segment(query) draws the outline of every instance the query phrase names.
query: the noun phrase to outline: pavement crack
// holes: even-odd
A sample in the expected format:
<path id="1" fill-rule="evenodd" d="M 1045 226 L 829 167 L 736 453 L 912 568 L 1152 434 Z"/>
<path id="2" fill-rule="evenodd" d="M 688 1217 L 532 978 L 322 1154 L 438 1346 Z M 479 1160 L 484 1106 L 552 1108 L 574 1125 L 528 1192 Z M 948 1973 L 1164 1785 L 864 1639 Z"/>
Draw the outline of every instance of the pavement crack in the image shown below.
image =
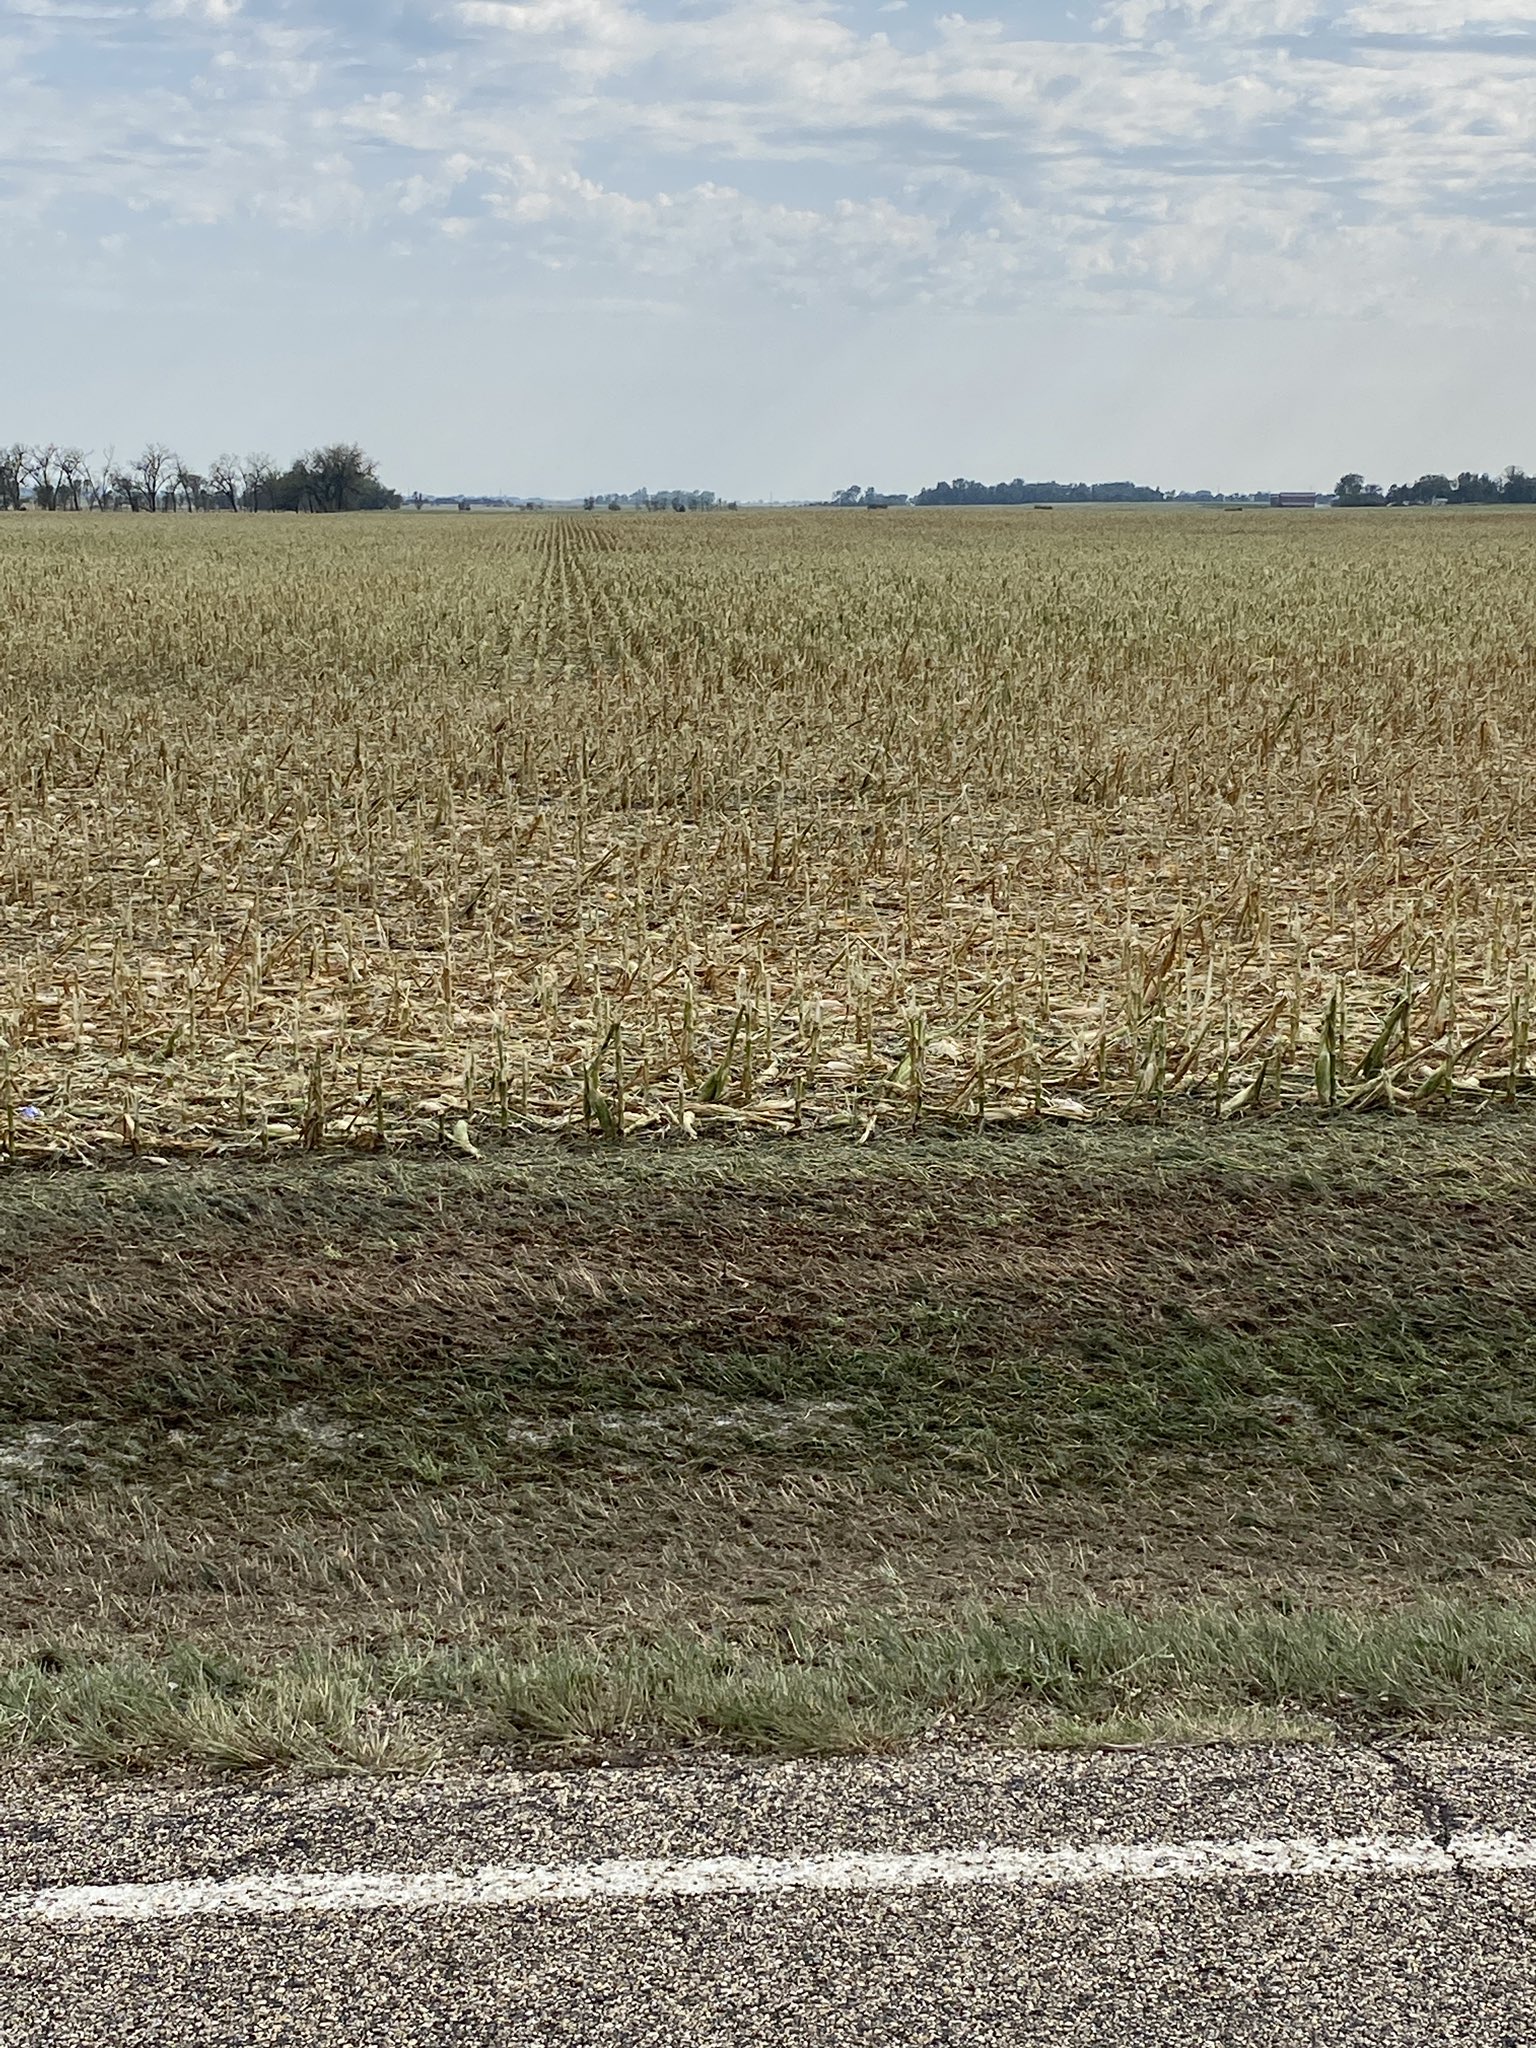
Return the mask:
<path id="1" fill-rule="evenodd" d="M 1454 1849 L 1454 1839 L 1463 1824 L 1442 1791 L 1398 1751 L 1382 1743 L 1370 1744 L 1372 1752 L 1387 1765 L 1400 1792 L 1413 1802 L 1424 1822 L 1428 1834 L 1451 1859 L 1459 1872 L 1466 1873 Z"/>
<path id="2" fill-rule="evenodd" d="M 1493 1880 L 1494 1874 L 1468 1864 L 1458 1852 L 1457 1837 L 1470 1830 L 1470 1818 L 1459 1814 L 1439 1786 L 1396 1749 L 1380 1742 L 1368 1745 L 1372 1753 L 1387 1765 L 1400 1792 L 1414 1803 L 1422 1818 L 1427 1832 L 1448 1857 L 1455 1881 L 1523 1941 L 1536 1937 L 1536 1920 L 1514 1907 Z"/>

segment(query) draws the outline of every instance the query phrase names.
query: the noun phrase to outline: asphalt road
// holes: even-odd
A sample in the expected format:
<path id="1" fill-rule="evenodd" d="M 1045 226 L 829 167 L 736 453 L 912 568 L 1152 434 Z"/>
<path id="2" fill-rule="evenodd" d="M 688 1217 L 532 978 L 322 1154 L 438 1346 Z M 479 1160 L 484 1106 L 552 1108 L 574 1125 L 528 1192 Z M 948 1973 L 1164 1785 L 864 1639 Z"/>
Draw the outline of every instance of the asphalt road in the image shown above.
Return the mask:
<path id="1" fill-rule="evenodd" d="M 451 1776 L 440 1780 L 219 1787 L 14 1780 L 0 1792 L 0 2043 L 5 2048 L 156 2048 L 156 2044 L 455 2044 L 455 2048 L 691 2044 L 736 2048 L 903 2044 L 1180 2048 L 1359 2043 L 1510 2048 L 1536 2044 L 1536 1750 L 1423 1748 L 1021 1756 L 938 1751 L 899 1761 Z"/>

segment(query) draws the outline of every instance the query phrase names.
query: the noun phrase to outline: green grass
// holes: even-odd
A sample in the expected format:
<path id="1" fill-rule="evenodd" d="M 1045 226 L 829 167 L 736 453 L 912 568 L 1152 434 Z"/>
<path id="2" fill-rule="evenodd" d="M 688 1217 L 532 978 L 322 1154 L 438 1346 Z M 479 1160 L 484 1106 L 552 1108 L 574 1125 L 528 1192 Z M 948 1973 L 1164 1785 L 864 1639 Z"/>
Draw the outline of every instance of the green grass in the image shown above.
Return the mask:
<path id="1" fill-rule="evenodd" d="M 1134 1614 L 1089 1604 L 996 1612 L 976 1607 L 914 1626 L 885 1622 L 830 1631 L 807 1624 L 736 1639 L 692 1631 L 601 1645 L 574 1642 L 374 1655 L 302 1650 L 275 1672 L 185 1646 L 153 1659 L 41 1656 L 0 1677 L 0 1739 L 12 1752 L 64 1752 L 89 1761 L 143 1767 L 188 1761 L 225 1768 L 414 1766 L 490 1744 L 524 1758 L 571 1761 L 724 1747 L 739 1753 L 821 1755 L 891 1749 L 955 1729 L 1003 1740 L 1064 1744 L 1107 1740 L 1360 1737 L 1446 1727 L 1530 1728 L 1536 1721 L 1536 1608 L 1419 1601 L 1389 1614 L 1259 1611 L 1207 1606 Z"/>
<path id="2" fill-rule="evenodd" d="M 713 1743 L 765 1750 L 884 1746 L 942 1729 L 1049 1740 L 1129 1729 L 1170 1734 L 1522 1721 L 1536 1596 L 1536 1495 L 1528 1461 L 1536 1405 L 1536 1120 L 1515 1111 L 1476 1120 L 1118 1126 L 864 1148 L 832 1143 L 612 1150 L 519 1146 L 486 1157 L 14 1174 L 0 1183 L 0 1747 L 99 1761 L 384 1764 L 487 1741 L 541 1754 Z"/>

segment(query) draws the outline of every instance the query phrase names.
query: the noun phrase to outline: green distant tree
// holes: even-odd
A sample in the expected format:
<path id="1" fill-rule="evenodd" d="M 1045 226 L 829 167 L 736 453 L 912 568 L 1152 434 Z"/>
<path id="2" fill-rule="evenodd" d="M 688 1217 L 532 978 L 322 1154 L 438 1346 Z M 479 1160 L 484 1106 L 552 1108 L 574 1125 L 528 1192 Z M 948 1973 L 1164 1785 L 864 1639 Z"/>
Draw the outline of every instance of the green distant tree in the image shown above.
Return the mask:
<path id="1" fill-rule="evenodd" d="M 1455 487 L 1451 495 L 1454 503 L 1497 503 L 1501 496 L 1501 487 L 1498 481 L 1486 473 L 1463 471 L 1457 477 Z"/>
<path id="2" fill-rule="evenodd" d="M 357 444 L 337 443 L 316 449 L 303 459 L 318 508 L 329 511 L 393 509 L 400 504 L 399 496 L 380 481 L 375 463 Z"/>
<path id="3" fill-rule="evenodd" d="M 1086 502 L 1126 503 L 1135 502 L 1161 502 L 1164 494 L 1160 489 L 1124 480 L 1096 484 L 1062 483 L 1052 480 L 1031 482 L 1021 478 L 989 485 L 964 477 L 940 482 L 917 493 L 912 502 L 918 506 L 1003 504 L 1020 505 Z"/>
<path id="4" fill-rule="evenodd" d="M 1387 502 L 1380 486 L 1367 484 L 1360 472 L 1349 472 L 1339 478 L 1334 494 L 1336 503 L 1341 506 L 1378 506 Z"/>
<path id="5" fill-rule="evenodd" d="M 266 489 L 273 510 L 326 513 L 399 508 L 400 496 L 380 481 L 375 463 L 357 444 L 337 443 L 311 450 L 297 458 L 286 471 L 270 479 Z"/>

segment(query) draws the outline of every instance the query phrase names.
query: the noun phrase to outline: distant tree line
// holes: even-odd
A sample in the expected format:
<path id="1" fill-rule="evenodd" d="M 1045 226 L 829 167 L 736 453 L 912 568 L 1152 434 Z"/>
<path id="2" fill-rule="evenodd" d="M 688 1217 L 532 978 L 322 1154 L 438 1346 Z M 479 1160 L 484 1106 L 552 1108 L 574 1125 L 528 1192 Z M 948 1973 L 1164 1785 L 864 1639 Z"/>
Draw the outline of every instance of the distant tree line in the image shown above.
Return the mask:
<path id="1" fill-rule="evenodd" d="M 684 512 L 717 509 L 736 509 L 735 504 L 725 505 L 713 491 L 697 489 L 670 489 L 654 492 L 642 487 L 631 493 L 598 493 L 587 496 L 583 502 L 586 510 L 591 511 L 601 507 L 613 511 L 629 509 L 658 512 Z"/>
<path id="2" fill-rule="evenodd" d="M 303 453 L 284 468 L 264 454 L 218 455 L 202 471 L 163 444 L 151 443 L 132 461 L 119 462 L 111 449 L 95 461 L 79 448 L 47 444 L 0 446 L 0 511 L 121 510 L 150 513 L 188 511 L 275 512 L 329 512 L 397 509 L 402 498 L 380 480 L 375 462 L 357 445 L 339 442 Z"/>
<path id="3" fill-rule="evenodd" d="M 1346 507 L 1395 506 L 1438 503 L 1455 504 L 1536 504 L 1536 479 L 1517 465 L 1509 465 L 1497 479 L 1485 473 L 1463 471 L 1454 479 L 1439 473 L 1426 473 L 1412 483 L 1394 484 L 1387 488 L 1367 483 L 1361 473 L 1351 472 L 1341 476 L 1335 489 L 1335 504 Z"/>
<path id="4" fill-rule="evenodd" d="M 1044 504 L 1084 502 L 1161 502 L 1165 494 L 1160 490 L 1126 481 L 1091 484 L 1084 483 L 1028 482 L 1018 477 L 1010 482 L 988 485 L 959 477 L 950 482 L 940 482 L 918 492 L 912 502 L 920 506 L 945 505 Z"/>
<path id="5" fill-rule="evenodd" d="M 834 506 L 846 508 L 855 506 L 874 509 L 892 506 L 902 506 L 912 502 L 907 494 L 880 492 L 872 485 L 861 486 L 856 483 L 834 493 L 831 502 Z"/>

